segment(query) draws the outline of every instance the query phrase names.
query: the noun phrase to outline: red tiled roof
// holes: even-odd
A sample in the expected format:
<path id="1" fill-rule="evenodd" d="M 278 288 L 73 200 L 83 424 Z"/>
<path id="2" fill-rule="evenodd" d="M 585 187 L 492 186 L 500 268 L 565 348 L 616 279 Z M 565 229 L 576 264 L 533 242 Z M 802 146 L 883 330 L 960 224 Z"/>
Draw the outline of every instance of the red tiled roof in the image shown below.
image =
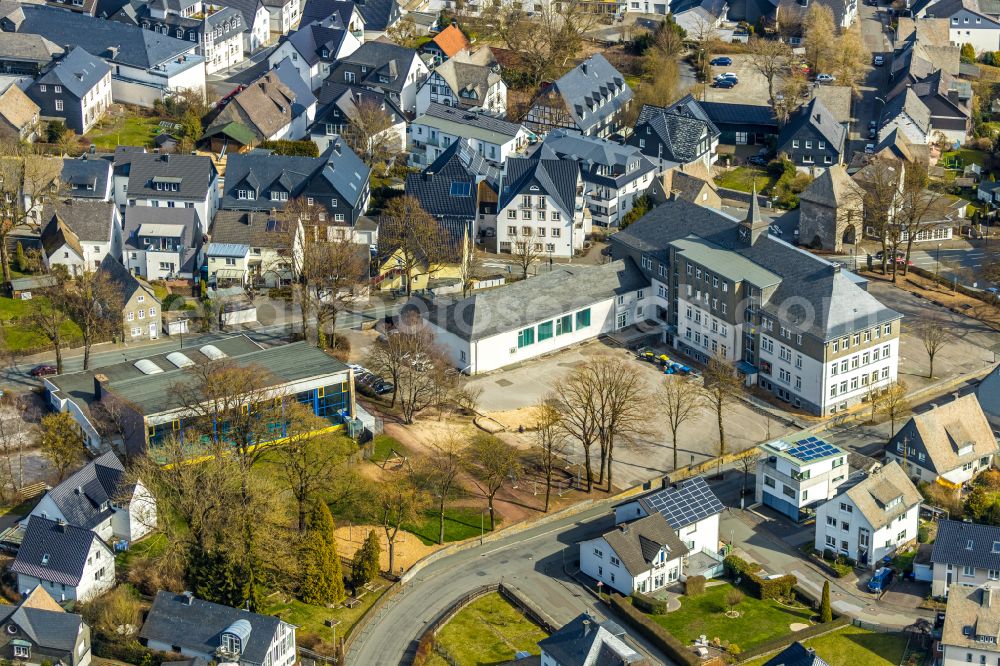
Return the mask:
<path id="1" fill-rule="evenodd" d="M 464 49 L 466 49 L 471 44 L 461 30 L 456 25 L 450 25 L 433 38 L 433 42 L 437 45 L 449 59 Z"/>

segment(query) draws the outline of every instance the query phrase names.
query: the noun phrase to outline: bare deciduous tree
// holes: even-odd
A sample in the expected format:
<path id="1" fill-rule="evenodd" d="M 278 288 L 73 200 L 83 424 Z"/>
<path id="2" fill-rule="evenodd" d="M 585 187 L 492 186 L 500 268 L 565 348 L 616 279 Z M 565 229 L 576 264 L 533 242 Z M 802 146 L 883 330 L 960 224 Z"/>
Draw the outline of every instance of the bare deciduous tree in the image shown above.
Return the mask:
<path id="1" fill-rule="evenodd" d="M 833 60 L 837 33 L 833 14 L 829 7 L 820 4 L 812 3 L 809 8 L 803 21 L 802 30 L 806 60 L 814 72 L 820 73 L 828 71 Z"/>
<path id="2" fill-rule="evenodd" d="M 33 154 L 27 146 L 5 142 L 0 145 L 0 263 L 4 281 L 9 281 L 11 277 L 8 237 L 18 228 L 38 229 L 40 212 L 44 204 L 57 194 L 59 187 L 59 179 L 62 167 L 62 160 Z"/>
<path id="3" fill-rule="evenodd" d="M 860 87 L 869 68 L 870 53 L 863 43 L 858 23 L 848 28 L 843 30 L 835 42 L 831 68 L 839 85 L 849 86 L 854 94 L 860 94 Z"/>
<path id="4" fill-rule="evenodd" d="M 886 386 L 881 392 L 878 401 L 878 406 L 880 413 L 889 417 L 891 425 L 890 434 L 890 438 L 895 434 L 895 423 L 898 418 L 908 410 L 908 385 L 902 380 L 897 380 Z"/>
<path id="5" fill-rule="evenodd" d="M 413 484 L 410 478 L 395 480 L 391 483 L 377 485 L 374 501 L 374 508 L 378 518 L 378 522 L 382 527 L 386 536 L 388 546 L 389 568 L 390 573 L 396 573 L 395 563 L 397 536 L 403 524 L 415 520 L 425 504 L 426 499 L 423 493 Z"/>
<path id="6" fill-rule="evenodd" d="M 761 459 L 761 455 L 758 449 L 753 449 L 744 453 L 739 460 L 740 467 L 743 472 L 743 477 L 741 489 L 741 498 L 746 495 L 747 484 L 750 474 L 755 472 L 757 466 Z"/>
<path id="7" fill-rule="evenodd" d="M 477 281 L 485 276 L 485 269 L 483 263 L 483 254 L 476 246 L 474 237 L 466 230 L 462 243 L 460 270 L 460 277 L 462 282 L 463 298 L 467 296 Z"/>
<path id="8" fill-rule="evenodd" d="M 466 445 L 456 438 L 452 437 L 447 439 L 418 464 L 414 474 L 417 486 L 426 492 L 435 505 L 439 524 L 438 544 L 443 544 L 445 536 L 445 516 L 448 503 L 459 495 L 460 488 L 458 476 L 462 469 Z"/>
<path id="9" fill-rule="evenodd" d="M 46 296 L 46 302 L 40 302 L 30 310 L 28 317 L 30 324 L 42 334 L 54 347 L 56 362 L 56 367 L 59 374 L 63 373 L 63 362 L 64 328 L 71 320 L 68 306 L 69 294 L 65 272 L 60 265 L 53 273 L 57 278 L 57 284 L 40 290 L 41 295 Z"/>
<path id="10" fill-rule="evenodd" d="M 315 318 L 317 346 L 323 348 L 336 345 L 337 323 L 340 314 L 358 302 L 366 288 L 368 265 L 366 246 L 353 242 L 349 235 L 322 242 L 307 241 L 302 253 L 301 292 Z"/>
<path id="11" fill-rule="evenodd" d="M 565 452 L 565 435 L 560 426 L 562 416 L 552 400 L 543 400 L 535 408 L 535 421 L 536 447 L 546 486 L 544 506 L 544 512 L 549 512 L 553 476 L 557 468 L 558 462 Z"/>
<path id="12" fill-rule="evenodd" d="M 561 415 L 560 425 L 567 434 L 579 441 L 583 449 L 586 485 L 587 493 L 591 492 L 593 487 L 592 448 L 600 439 L 600 423 L 598 415 L 599 405 L 599 389 L 587 367 L 583 366 L 575 369 L 566 379 L 558 384 L 555 389 L 555 404 Z"/>
<path id="13" fill-rule="evenodd" d="M 709 361 L 704 374 L 704 389 L 712 408 L 716 411 L 719 436 L 719 469 L 721 470 L 722 459 L 726 453 L 726 445 L 724 421 L 725 408 L 739 397 L 743 390 L 743 383 L 732 364 L 720 357 L 713 357 Z"/>
<path id="14" fill-rule="evenodd" d="M 879 237 L 882 248 L 882 273 L 887 273 L 888 263 L 899 244 L 899 227 L 894 223 L 897 209 L 902 176 L 902 164 L 898 161 L 884 156 L 873 156 L 855 177 L 855 181 L 861 186 L 856 194 L 863 212 L 864 225 Z"/>
<path id="15" fill-rule="evenodd" d="M 749 59 L 754 68 L 764 77 L 768 85 L 768 96 L 771 106 L 775 106 L 775 99 L 774 80 L 788 69 L 792 54 L 790 45 L 780 40 L 755 37 L 749 41 L 748 46 Z"/>
<path id="16" fill-rule="evenodd" d="M 707 406 L 706 395 L 701 386 L 684 378 L 675 375 L 666 377 L 663 388 L 658 397 L 670 431 L 673 450 L 673 470 L 678 468 L 678 430 L 682 424 L 699 417 L 702 409 Z"/>
<path id="17" fill-rule="evenodd" d="M 80 328 L 84 348 L 83 369 L 89 369 L 91 348 L 95 342 L 120 332 L 122 327 L 122 315 L 123 299 L 120 286 L 106 272 L 86 270 L 75 276 L 72 285 L 67 285 L 65 297 L 67 313 Z"/>
<path id="18" fill-rule="evenodd" d="M 928 378 L 933 378 L 935 356 L 953 337 L 949 324 L 936 314 L 932 314 L 918 321 L 913 331 L 923 346 L 928 356 L 929 361 Z"/>
<path id="19" fill-rule="evenodd" d="M 363 91 L 352 94 L 353 114 L 343 134 L 344 139 L 351 148 L 371 169 L 377 165 L 387 163 L 393 156 L 402 150 L 399 134 L 393 130 L 394 125 L 392 115 L 372 97 L 365 97 Z"/>
<path id="20" fill-rule="evenodd" d="M 928 173 L 927 166 L 919 162 L 914 162 L 906 165 L 894 222 L 899 228 L 898 237 L 902 240 L 905 236 L 905 261 L 903 265 L 903 275 L 908 274 L 913 244 L 918 235 L 928 231 L 945 216 L 941 209 L 946 203 L 945 192 L 930 180 Z"/>
<path id="21" fill-rule="evenodd" d="M 620 358 L 600 357 L 587 365 L 599 390 L 598 401 L 599 442 L 601 446 L 601 468 L 599 472 L 599 483 L 603 481 L 604 472 L 607 471 L 608 492 L 612 492 L 614 451 L 616 442 L 629 442 L 646 433 L 649 410 L 648 399 L 640 374 L 631 371 L 626 362 Z"/>
<path id="22" fill-rule="evenodd" d="M 543 255 L 543 244 L 530 234 L 530 227 L 523 227 L 519 225 L 514 226 L 515 233 L 509 235 L 511 256 L 514 262 L 521 270 L 523 278 L 527 278 L 530 269 Z"/>
<path id="23" fill-rule="evenodd" d="M 411 295 L 413 281 L 421 276 L 433 274 L 448 260 L 454 259 L 437 223 L 421 206 L 419 201 L 414 197 L 408 195 L 392 199 L 384 209 L 379 226 L 379 257 L 381 264 L 394 259 L 396 264 L 392 268 L 401 272 L 407 296 Z"/>
<path id="24" fill-rule="evenodd" d="M 470 446 L 468 458 L 471 472 L 476 480 L 476 484 L 487 500 L 490 514 L 490 529 L 495 531 L 496 517 L 494 502 L 495 496 L 508 479 L 519 474 L 521 467 L 517 449 L 494 436 L 484 433 L 476 435 Z"/>

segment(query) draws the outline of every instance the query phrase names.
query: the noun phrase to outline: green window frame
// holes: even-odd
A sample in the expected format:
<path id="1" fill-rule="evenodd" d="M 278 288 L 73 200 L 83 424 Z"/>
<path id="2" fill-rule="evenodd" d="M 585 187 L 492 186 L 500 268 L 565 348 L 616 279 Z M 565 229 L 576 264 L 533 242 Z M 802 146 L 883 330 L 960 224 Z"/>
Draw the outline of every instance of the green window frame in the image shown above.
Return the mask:
<path id="1" fill-rule="evenodd" d="M 557 320 L 557 327 L 556 334 L 561 335 L 573 332 L 573 315 L 566 315 Z"/>
<path id="2" fill-rule="evenodd" d="M 539 324 L 537 328 L 537 338 L 539 342 L 553 337 L 553 321 L 548 321 Z"/>
<path id="3" fill-rule="evenodd" d="M 589 308 L 576 312 L 576 327 L 578 330 L 590 326 L 591 322 L 591 309 Z"/>
<path id="4" fill-rule="evenodd" d="M 535 340 L 535 331 L 533 327 L 521 330 L 518 334 L 518 348 L 522 348 L 534 344 Z"/>

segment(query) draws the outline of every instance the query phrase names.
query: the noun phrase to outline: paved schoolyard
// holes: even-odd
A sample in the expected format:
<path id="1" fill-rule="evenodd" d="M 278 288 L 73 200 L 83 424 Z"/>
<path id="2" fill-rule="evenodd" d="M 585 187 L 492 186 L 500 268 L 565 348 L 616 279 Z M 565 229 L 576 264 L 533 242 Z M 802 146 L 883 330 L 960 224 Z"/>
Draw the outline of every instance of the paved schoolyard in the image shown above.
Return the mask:
<path id="1" fill-rule="evenodd" d="M 509 411 L 530 407 L 553 394 L 553 389 L 577 367 L 600 355 L 609 355 L 626 359 L 630 369 L 642 375 L 651 392 L 663 383 L 663 375 L 653 365 L 634 359 L 633 355 L 623 349 L 610 347 L 599 340 L 569 349 L 510 368 L 472 379 L 470 385 L 484 389 L 478 408 L 485 412 L 505 412 L 508 427 L 513 428 L 525 424 L 515 423 Z M 672 449 L 669 431 L 655 400 L 649 402 L 648 434 L 632 444 L 616 443 L 615 485 L 622 487 L 663 475 L 672 470 Z M 741 451 L 788 431 L 780 423 L 752 411 L 741 402 L 727 406 L 725 417 L 727 452 Z M 698 418 L 682 425 L 678 438 L 679 466 L 701 462 L 716 455 L 718 451 L 718 433 L 714 411 L 707 407 Z M 582 461 L 582 452 L 578 446 L 567 456 L 574 462 Z"/>

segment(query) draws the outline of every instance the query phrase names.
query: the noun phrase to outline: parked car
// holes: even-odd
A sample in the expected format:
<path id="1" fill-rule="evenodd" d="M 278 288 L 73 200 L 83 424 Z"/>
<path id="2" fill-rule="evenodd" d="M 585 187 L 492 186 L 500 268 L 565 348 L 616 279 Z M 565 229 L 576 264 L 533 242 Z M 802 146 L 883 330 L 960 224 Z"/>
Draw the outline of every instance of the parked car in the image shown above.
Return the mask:
<path id="1" fill-rule="evenodd" d="M 767 158 L 761 155 L 756 155 L 748 158 L 747 163 L 752 165 L 759 166 L 766 166 L 770 163 Z"/>
<path id="2" fill-rule="evenodd" d="M 984 290 L 991 295 L 996 296 L 1000 295 L 1000 288 L 994 287 L 989 287 Z"/>
<path id="3" fill-rule="evenodd" d="M 885 567 L 880 567 L 875 573 L 869 581 L 867 587 L 869 592 L 876 593 L 884 592 L 890 585 L 894 576 L 894 572 L 891 568 Z"/>
<path id="4" fill-rule="evenodd" d="M 868 139 L 869 139 L 873 140 L 877 138 L 878 134 L 877 130 L 874 128 L 870 128 L 868 134 Z"/>
<path id="5" fill-rule="evenodd" d="M 884 56 L 880 55 L 875 55 L 873 59 L 873 62 L 874 66 L 881 66 L 884 64 L 885 60 L 884 61 Z"/>
<path id="6" fill-rule="evenodd" d="M 29 374 L 33 377 L 40 377 L 54 375 L 58 372 L 55 366 L 45 364 L 41 364 L 32 369 Z"/>
<path id="7" fill-rule="evenodd" d="M 737 85 L 737 81 L 728 78 L 724 78 L 715 81 L 712 85 L 717 88 L 724 89 L 729 89 L 733 88 Z"/>
<path id="8" fill-rule="evenodd" d="M 723 56 L 717 57 L 711 60 L 710 63 L 713 66 L 731 66 L 733 61 L 730 57 Z"/>
<path id="9" fill-rule="evenodd" d="M 837 79 L 832 75 L 824 73 L 817 74 L 816 81 L 819 83 L 831 83 Z"/>
<path id="10" fill-rule="evenodd" d="M 714 76 L 714 80 L 730 79 L 738 82 L 738 75 L 732 72 L 727 72 Z"/>
<path id="11" fill-rule="evenodd" d="M 867 154 L 873 154 L 875 151 L 875 144 L 873 143 L 867 143 L 865 147 L 864 152 Z"/>

